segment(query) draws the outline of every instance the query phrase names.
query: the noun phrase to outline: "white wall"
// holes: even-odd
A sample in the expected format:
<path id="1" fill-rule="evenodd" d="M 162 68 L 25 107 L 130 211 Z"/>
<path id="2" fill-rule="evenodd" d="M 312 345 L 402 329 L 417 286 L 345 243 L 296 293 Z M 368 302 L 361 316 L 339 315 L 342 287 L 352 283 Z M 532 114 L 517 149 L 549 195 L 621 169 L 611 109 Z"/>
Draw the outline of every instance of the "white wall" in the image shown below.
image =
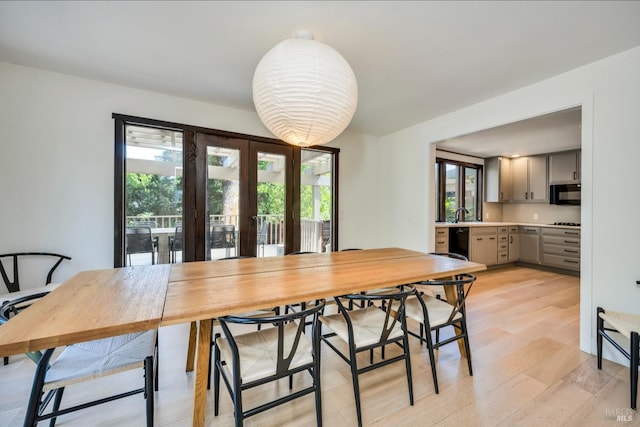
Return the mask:
<path id="1" fill-rule="evenodd" d="M 638 161 L 640 157 L 640 46 L 630 50 L 541 82 L 420 124 L 382 138 L 380 158 L 385 160 L 381 189 L 381 224 L 395 217 L 394 226 L 381 230 L 381 244 L 398 245 L 424 250 L 433 250 L 433 165 L 435 149 L 432 143 L 449 138 L 580 105 L 582 109 L 582 166 L 583 202 L 581 209 L 582 236 L 581 309 L 580 347 L 585 351 L 594 351 L 594 314 L 597 304 L 613 310 L 637 312 L 640 290 L 634 283 L 640 277 L 640 267 L 636 245 L 640 238 L 640 229 L 635 222 L 635 217 L 640 210 L 640 202 L 636 189 L 640 176 Z"/>
<path id="2" fill-rule="evenodd" d="M 81 270 L 113 267 L 113 222 L 114 124 L 112 112 L 248 134 L 272 137 L 259 120 L 255 112 L 242 111 L 191 100 L 0 62 L 0 122 L 1 136 L 0 181 L 3 186 L 2 193 L 0 253 L 34 250 L 59 252 L 71 256 L 73 260 L 61 266 L 54 279 L 61 282 Z M 333 144 L 342 148 L 341 211 L 345 221 L 341 226 L 342 246 L 375 247 L 377 243 L 377 138 L 344 134 Z M 0 294 L 7 291 L 0 284 Z"/>
<path id="3" fill-rule="evenodd" d="M 339 136 L 331 145 L 340 148 L 339 161 L 339 249 L 352 248 L 360 248 L 364 249 L 379 247 L 379 239 L 378 235 L 379 219 L 379 138 L 369 136 L 352 134 Z"/>
<path id="4" fill-rule="evenodd" d="M 549 224 L 555 222 L 570 222 L 579 223 L 581 214 L 581 206 L 553 205 L 546 203 L 506 203 L 502 205 L 503 221 L 512 222 L 517 222 L 543 224 Z"/>

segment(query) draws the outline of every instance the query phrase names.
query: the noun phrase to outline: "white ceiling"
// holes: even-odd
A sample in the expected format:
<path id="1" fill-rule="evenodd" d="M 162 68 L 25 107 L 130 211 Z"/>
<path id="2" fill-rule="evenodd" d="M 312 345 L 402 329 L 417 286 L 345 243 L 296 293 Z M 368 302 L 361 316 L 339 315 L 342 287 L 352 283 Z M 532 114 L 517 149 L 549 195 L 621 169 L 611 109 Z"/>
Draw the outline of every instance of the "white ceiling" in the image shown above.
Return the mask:
<path id="1" fill-rule="evenodd" d="M 253 72 L 259 60 L 272 47 L 298 30 L 310 30 L 316 39 L 337 49 L 352 66 L 359 84 L 359 105 L 349 130 L 380 136 L 496 96 L 640 45 L 640 1 L 445 2 L 429 1 L 311 1 L 216 1 L 176 2 L 76 1 L 26 2 L 0 1 L 0 60 L 254 111 L 251 90 Z"/>
<path id="2" fill-rule="evenodd" d="M 436 143 L 437 149 L 484 158 L 496 156 L 523 156 L 556 152 L 581 148 L 581 107 L 544 115 L 465 135 Z"/>

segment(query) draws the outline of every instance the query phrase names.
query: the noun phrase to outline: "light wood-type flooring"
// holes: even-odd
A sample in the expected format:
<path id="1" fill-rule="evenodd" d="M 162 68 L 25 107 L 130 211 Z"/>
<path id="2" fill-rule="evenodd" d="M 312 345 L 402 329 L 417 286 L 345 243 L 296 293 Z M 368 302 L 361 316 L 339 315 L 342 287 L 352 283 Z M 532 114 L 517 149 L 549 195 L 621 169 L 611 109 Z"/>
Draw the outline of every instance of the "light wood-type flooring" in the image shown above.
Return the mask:
<path id="1" fill-rule="evenodd" d="M 434 392 L 426 349 L 413 337 L 411 350 L 415 405 L 410 407 L 403 363 L 397 363 L 360 376 L 364 424 L 384 426 L 581 426 L 640 425 L 640 415 L 629 411 L 629 389 L 628 368 L 606 361 L 601 371 L 597 370 L 595 356 L 579 351 L 579 278 L 521 267 L 506 268 L 480 273 L 468 299 L 468 313 L 474 375 L 469 376 L 465 359 L 461 361 L 456 344 L 447 345 L 439 351 L 437 363 L 440 394 Z M 193 373 L 184 373 L 188 325 L 178 325 L 160 329 L 160 385 L 155 397 L 155 426 L 187 426 L 191 424 Z M 323 420 L 325 426 L 352 426 L 357 423 L 349 366 L 323 344 L 322 366 Z M 0 426 L 21 425 L 35 365 L 23 356 L 14 356 L 8 366 L 0 366 Z M 144 399 L 138 395 L 60 417 L 57 424 L 67 426 L 144 426 Z M 315 426 L 314 398 L 310 395 L 248 419 L 246 426 Z M 64 404 L 119 388 L 126 384 L 141 384 L 141 371 L 125 373 L 69 388 L 65 393 Z M 221 414 L 216 418 L 213 414 L 213 389 L 208 396 L 207 426 L 233 426 L 232 404 L 226 390 L 221 390 Z M 285 380 L 277 384 L 251 390 L 245 394 L 245 408 L 270 396 L 289 391 Z M 307 383 L 307 375 L 297 375 L 295 384 Z M 618 421 L 616 415 L 630 415 L 632 421 Z M 389 355 L 395 350 L 387 347 Z"/>

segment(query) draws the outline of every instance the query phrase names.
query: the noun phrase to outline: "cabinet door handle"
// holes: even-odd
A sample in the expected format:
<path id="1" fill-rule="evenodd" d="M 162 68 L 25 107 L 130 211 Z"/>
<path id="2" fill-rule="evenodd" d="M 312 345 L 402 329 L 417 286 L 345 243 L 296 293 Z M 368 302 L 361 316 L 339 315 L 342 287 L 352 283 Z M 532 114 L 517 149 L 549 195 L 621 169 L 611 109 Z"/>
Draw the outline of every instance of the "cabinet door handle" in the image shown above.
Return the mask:
<path id="1" fill-rule="evenodd" d="M 501 190 L 500 195 L 500 200 L 504 199 L 503 198 L 503 193 Z"/>
<path id="2" fill-rule="evenodd" d="M 577 178 L 577 172 L 574 171 L 573 174 L 573 179 L 576 180 Z"/>
<path id="3" fill-rule="evenodd" d="M 577 241 L 565 240 L 564 239 L 564 243 L 569 244 L 575 244 L 579 243 Z"/>
<path id="4" fill-rule="evenodd" d="M 580 233 L 576 232 L 568 231 L 564 231 L 564 234 L 569 235 L 577 235 Z"/>
<path id="5" fill-rule="evenodd" d="M 513 241 L 513 236 L 510 236 L 510 242 L 512 245 Z"/>
<path id="6" fill-rule="evenodd" d="M 578 264 L 579 262 L 580 261 L 569 260 L 565 259 L 564 262 L 567 263 Z"/>
<path id="7" fill-rule="evenodd" d="M 484 240 L 482 239 L 484 238 L 478 238 L 475 240 L 480 241 Z"/>
<path id="8" fill-rule="evenodd" d="M 528 192 L 525 192 L 525 199 L 528 200 Z"/>
<path id="9" fill-rule="evenodd" d="M 571 250 L 565 249 L 564 252 L 567 253 L 577 254 L 578 252 L 579 251 L 573 250 Z"/>
<path id="10" fill-rule="evenodd" d="M 531 200 L 535 199 L 534 198 L 534 193 L 533 192 L 529 193 L 531 194 Z"/>
<path id="11" fill-rule="evenodd" d="M 495 237 L 491 237 L 488 239 L 492 240 L 495 240 Z"/>

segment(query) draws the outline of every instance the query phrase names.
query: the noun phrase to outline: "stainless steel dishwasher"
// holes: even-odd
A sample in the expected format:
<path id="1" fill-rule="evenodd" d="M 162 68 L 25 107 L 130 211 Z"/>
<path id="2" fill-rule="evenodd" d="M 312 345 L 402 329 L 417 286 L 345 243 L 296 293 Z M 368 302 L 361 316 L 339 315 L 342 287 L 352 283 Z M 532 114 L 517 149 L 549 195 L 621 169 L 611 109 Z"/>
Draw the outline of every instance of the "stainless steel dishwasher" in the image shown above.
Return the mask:
<path id="1" fill-rule="evenodd" d="M 469 258 L 469 227 L 451 227 L 449 231 L 449 252 L 459 254 Z"/>

